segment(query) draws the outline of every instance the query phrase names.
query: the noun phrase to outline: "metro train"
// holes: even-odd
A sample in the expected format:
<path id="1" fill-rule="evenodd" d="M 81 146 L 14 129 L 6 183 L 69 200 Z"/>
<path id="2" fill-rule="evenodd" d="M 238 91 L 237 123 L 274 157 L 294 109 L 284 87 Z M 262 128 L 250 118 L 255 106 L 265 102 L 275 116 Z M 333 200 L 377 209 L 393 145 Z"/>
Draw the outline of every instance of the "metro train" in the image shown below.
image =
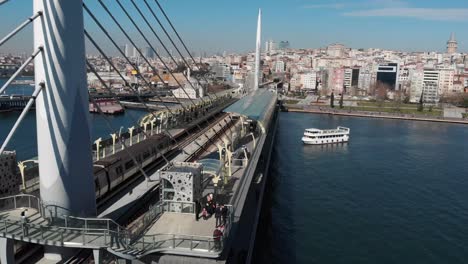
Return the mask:
<path id="1" fill-rule="evenodd" d="M 102 197 L 117 186 L 133 175 L 139 170 L 140 166 L 144 168 L 165 154 L 172 150 L 173 147 L 171 138 L 164 134 L 158 134 L 152 136 L 145 140 L 129 147 L 125 150 L 120 151 L 112 155 L 95 162 L 93 168 L 95 185 L 96 197 L 98 199 Z M 135 164 L 134 159 L 139 163 Z"/>

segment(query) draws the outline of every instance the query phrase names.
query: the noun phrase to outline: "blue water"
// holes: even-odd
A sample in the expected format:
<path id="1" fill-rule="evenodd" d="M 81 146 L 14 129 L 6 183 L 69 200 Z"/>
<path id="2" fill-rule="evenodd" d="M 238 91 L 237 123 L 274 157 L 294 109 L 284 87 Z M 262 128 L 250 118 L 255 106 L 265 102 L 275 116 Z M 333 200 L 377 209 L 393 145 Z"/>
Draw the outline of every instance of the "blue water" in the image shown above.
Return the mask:
<path id="1" fill-rule="evenodd" d="M 8 146 L 7 150 L 16 150 L 18 160 L 23 160 L 38 156 L 37 155 L 37 142 L 36 125 L 35 112 L 31 111 L 27 115 Z M 109 126 L 103 117 L 98 114 L 91 114 L 90 118 L 91 122 L 92 137 L 93 141 L 99 137 L 110 138 L 110 134 L 119 131 L 121 126 L 123 131 L 127 131 L 127 128 L 136 125 L 135 121 L 147 113 L 146 111 L 132 110 L 126 110 L 125 114 L 114 116 L 106 116 L 112 125 Z M 19 116 L 21 112 L 10 112 L 8 113 L 0 113 L 0 141 L 2 144 Z"/>
<path id="2" fill-rule="evenodd" d="M 265 201 L 266 217 L 262 219 L 264 228 L 259 234 L 257 258 L 265 263 L 468 263 L 468 161 L 468 126 L 432 123 L 291 113 L 281 113 L 271 171 L 270 197 Z M 305 146 L 299 141 L 305 128 L 332 128 L 340 125 L 351 127 L 351 141 L 347 145 Z"/>
<path id="3" fill-rule="evenodd" d="M 34 91 L 34 87 L 30 85 L 11 85 L 6 89 L 5 94 L 10 95 L 14 94 L 17 95 L 25 95 L 27 96 L 32 95 L 33 91 Z M 8 78 L 0 78 L 0 89 L 8 80 Z M 17 80 L 32 80 L 32 77 L 18 77 Z"/>

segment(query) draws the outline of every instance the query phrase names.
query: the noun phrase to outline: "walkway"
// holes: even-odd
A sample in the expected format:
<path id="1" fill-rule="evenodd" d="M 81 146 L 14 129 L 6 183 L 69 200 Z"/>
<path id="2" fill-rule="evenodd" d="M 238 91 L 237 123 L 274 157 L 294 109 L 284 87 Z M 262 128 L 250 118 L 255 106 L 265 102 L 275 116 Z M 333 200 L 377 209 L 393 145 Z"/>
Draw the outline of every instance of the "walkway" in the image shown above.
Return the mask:
<path id="1" fill-rule="evenodd" d="M 387 114 L 380 114 L 377 112 L 357 112 L 355 111 L 349 112 L 346 110 L 324 110 L 310 109 L 306 110 L 302 109 L 290 108 L 287 111 L 292 112 L 307 113 L 322 114 L 339 115 L 343 116 L 364 117 L 375 118 L 394 119 L 415 121 L 419 121 L 436 122 L 442 123 L 463 124 L 468 125 L 468 121 L 460 119 L 461 120 L 447 119 L 442 119 L 422 117 L 415 117 L 402 114 L 402 116 L 391 115 Z"/>

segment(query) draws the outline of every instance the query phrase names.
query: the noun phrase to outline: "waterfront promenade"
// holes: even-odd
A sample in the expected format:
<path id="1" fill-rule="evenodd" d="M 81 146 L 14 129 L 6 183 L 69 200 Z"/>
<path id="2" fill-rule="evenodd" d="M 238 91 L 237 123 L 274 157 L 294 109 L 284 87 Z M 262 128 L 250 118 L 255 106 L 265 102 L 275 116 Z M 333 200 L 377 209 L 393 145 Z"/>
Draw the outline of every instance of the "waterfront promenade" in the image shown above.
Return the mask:
<path id="1" fill-rule="evenodd" d="M 295 108 L 288 108 L 288 112 L 310 113 L 317 114 L 323 114 L 336 115 L 347 116 L 362 117 L 375 118 L 394 119 L 405 120 L 418 121 L 437 122 L 444 123 L 461 124 L 468 125 L 468 119 L 452 119 L 440 117 L 421 116 L 408 114 L 387 113 L 379 112 L 357 111 L 352 111 L 344 109 L 320 108 L 301 108 L 303 109 Z"/>

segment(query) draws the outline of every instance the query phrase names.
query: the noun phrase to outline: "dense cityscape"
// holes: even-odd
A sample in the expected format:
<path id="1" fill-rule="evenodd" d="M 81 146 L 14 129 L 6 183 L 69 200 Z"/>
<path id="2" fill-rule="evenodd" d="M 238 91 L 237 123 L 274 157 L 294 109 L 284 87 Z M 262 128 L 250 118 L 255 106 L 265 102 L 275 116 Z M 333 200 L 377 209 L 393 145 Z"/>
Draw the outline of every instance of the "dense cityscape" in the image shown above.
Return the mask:
<path id="1" fill-rule="evenodd" d="M 458 106 L 467 106 L 468 78 L 468 55 L 457 51 L 457 40 L 453 32 L 447 42 L 446 52 L 407 52 L 377 49 L 357 49 L 349 48 L 342 44 L 332 44 L 324 48 L 310 49 L 292 49 L 288 41 L 277 42 L 270 40 L 265 43 L 262 64 L 263 82 L 281 77 L 282 83 L 281 92 L 291 96 L 303 96 L 309 94 L 329 96 L 332 92 L 336 95 L 344 94 L 346 99 L 381 99 L 411 103 L 423 101 L 425 105 L 436 106 L 446 103 Z M 192 98 L 198 98 L 207 92 L 202 89 L 217 89 L 215 88 L 202 88 L 191 75 L 188 79 L 183 76 L 208 72 L 211 80 L 210 85 L 225 82 L 236 88 L 247 87 L 253 83 L 254 53 L 242 54 L 221 54 L 210 56 L 196 56 L 196 72 L 187 72 L 182 60 L 173 54 L 161 57 L 174 73 L 169 73 L 150 47 L 140 50 L 127 44 L 120 48 L 134 64 L 130 66 L 122 56 L 112 57 L 113 62 L 129 83 L 138 83 L 142 91 L 149 91 L 144 82 L 138 80 L 138 76 L 148 77 L 154 88 L 174 87 L 174 96 L 184 98 L 188 96 L 179 89 L 175 89 L 179 83 L 183 85 Z M 130 91 L 124 82 L 102 56 L 87 56 L 102 77 L 118 92 Z M 4 55 L 0 57 L 1 71 L 4 76 L 18 68 L 20 64 L 25 58 L 21 56 Z M 105 92 L 98 78 L 92 73 L 88 73 L 88 83 L 92 91 Z M 25 69 L 25 75 L 32 75 L 32 64 Z M 153 73 L 155 69 L 161 74 L 163 81 Z M 138 66 L 139 72 L 134 71 L 134 65 Z M 141 53 L 151 64 L 142 59 Z M 189 85 L 189 81 L 196 85 Z M 176 57 L 175 61 L 170 59 Z"/>
<path id="2" fill-rule="evenodd" d="M 460 35 L 468 20 L 468 8 L 463 0 L 446 3 L 417 0 L 356 0 L 340 2 L 319 0 L 306 4 L 266 0 L 233 4 L 217 0 L 196 1 L 126 0 L 48 0 L 18 1 L 0 0 L 0 10 L 5 15 L 5 34 L 0 33 L 0 263 L 24 263 L 187 264 L 314 263 L 335 264 L 466 263 L 468 259 L 467 166 L 465 159 L 468 148 L 468 54 L 465 35 Z M 32 41 L 33 52 L 21 52 L 30 46 Z M 431 28 L 431 35 L 419 32 Z M 256 24 L 256 43 L 252 35 Z"/>

